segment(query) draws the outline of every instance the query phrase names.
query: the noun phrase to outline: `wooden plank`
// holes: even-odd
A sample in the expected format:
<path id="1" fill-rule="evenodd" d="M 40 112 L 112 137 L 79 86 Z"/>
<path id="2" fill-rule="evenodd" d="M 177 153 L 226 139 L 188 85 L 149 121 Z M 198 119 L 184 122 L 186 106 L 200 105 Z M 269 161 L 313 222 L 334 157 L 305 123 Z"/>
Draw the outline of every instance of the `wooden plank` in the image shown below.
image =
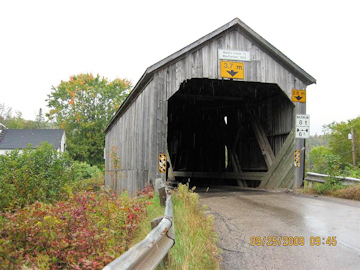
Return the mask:
<path id="1" fill-rule="evenodd" d="M 178 90 L 182 82 L 183 83 L 185 81 L 186 77 L 186 60 L 185 58 L 179 61 L 175 64 L 176 68 L 175 72 L 176 80 L 175 87 L 176 91 Z"/>
<path id="2" fill-rule="evenodd" d="M 202 77 L 205 78 L 209 78 L 209 67 L 208 69 L 209 63 L 210 46 L 211 45 L 207 44 L 203 47 L 202 48 L 202 56 L 203 68 L 203 72 Z"/>
<path id="3" fill-rule="evenodd" d="M 275 187 L 282 188 L 287 188 L 289 184 L 289 180 L 290 182 L 294 177 L 294 172 L 293 157 L 293 153 L 289 153 L 289 154 L 286 159 L 283 163 L 284 164 L 281 175 L 280 173 L 277 180 L 276 182 Z"/>
<path id="4" fill-rule="evenodd" d="M 289 170 L 288 174 L 285 178 L 283 182 L 282 187 L 292 189 L 293 187 L 294 172 L 294 168 L 290 169 L 292 170 Z"/>
<path id="5" fill-rule="evenodd" d="M 157 167 L 157 161 L 156 163 L 154 162 L 158 159 L 157 146 L 157 132 L 156 128 L 157 122 L 156 116 L 157 104 L 157 92 L 154 86 L 154 80 L 153 80 L 148 91 L 150 92 L 149 99 L 150 114 L 149 115 L 149 170 L 149 178 L 155 181 L 158 168 Z"/>
<path id="6" fill-rule="evenodd" d="M 248 110 L 249 116 L 250 114 L 251 124 L 252 126 L 257 140 L 260 148 L 262 152 L 266 163 L 268 167 L 269 169 L 273 163 L 274 159 L 275 161 L 275 156 L 265 132 L 258 118 L 252 111 L 253 110 Z"/>
<path id="7" fill-rule="evenodd" d="M 291 148 L 292 152 L 293 150 L 295 130 L 296 129 L 293 129 L 288 136 L 282 147 L 280 151 L 277 155 L 273 163 L 273 164 L 268 170 L 261 183 L 259 187 L 262 188 L 264 188 L 268 183 L 268 182 L 276 169 L 282 161 L 287 152 L 289 152 Z"/>
<path id="8" fill-rule="evenodd" d="M 237 179 L 253 181 L 261 181 L 265 175 L 267 173 L 263 172 L 240 172 L 242 173 L 236 172 L 200 172 L 180 171 L 174 171 L 173 174 L 175 177 L 179 177 L 208 178 L 229 179 Z"/>
<path id="9" fill-rule="evenodd" d="M 192 69 L 191 74 L 192 78 L 202 78 L 203 65 L 202 52 L 201 50 L 199 51 L 195 51 L 195 52 L 191 54 L 191 67 Z"/>
<path id="10" fill-rule="evenodd" d="M 270 179 L 266 186 L 266 188 L 272 188 L 279 187 L 283 187 L 282 184 L 284 180 L 284 179 L 288 173 L 293 168 L 293 164 L 292 160 L 293 156 L 293 151 L 291 150 L 289 150 L 287 154 L 283 160 L 273 174 Z"/>
<path id="11" fill-rule="evenodd" d="M 267 180 L 266 186 L 267 187 L 270 185 L 274 185 L 270 183 L 273 181 L 281 181 L 283 180 L 279 179 L 282 174 L 282 172 L 284 169 L 285 164 L 288 157 L 289 156 L 293 155 L 293 146 L 291 146 L 287 148 L 285 153 L 284 153 L 283 157 L 279 163 L 277 164 L 278 165 L 273 167 L 273 171 L 269 177 L 268 180 L 265 176 L 263 180 Z"/>
<path id="12" fill-rule="evenodd" d="M 233 166 L 235 173 L 242 173 L 242 171 L 239 160 L 235 151 L 232 151 L 231 147 L 228 143 L 227 145 L 227 148 L 229 156 Z M 246 186 L 246 183 L 243 181 L 242 180 L 240 176 L 237 178 L 237 182 L 240 187 L 242 187 Z"/>
<path id="13" fill-rule="evenodd" d="M 177 98 L 186 100 L 193 99 L 191 100 L 209 101 L 244 101 L 244 98 L 242 97 L 236 97 L 218 96 L 201 95 L 185 94 L 180 94 L 176 96 Z"/>

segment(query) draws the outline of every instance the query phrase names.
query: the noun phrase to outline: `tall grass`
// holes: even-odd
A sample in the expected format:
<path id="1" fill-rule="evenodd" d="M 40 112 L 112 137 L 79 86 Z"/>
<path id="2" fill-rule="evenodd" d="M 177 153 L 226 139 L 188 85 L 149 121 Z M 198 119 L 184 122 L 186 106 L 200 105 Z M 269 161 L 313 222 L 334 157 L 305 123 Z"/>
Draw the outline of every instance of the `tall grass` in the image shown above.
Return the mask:
<path id="1" fill-rule="evenodd" d="M 169 252 L 169 258 L 166 264 L 159 267 L 161 269 L 219 269 L 219 250 L 216 244 L 217 240 L 217 236 L 213 229 L 214 221 L 214 217 L 204 214 L 204 207 L 200 209 L 198 194 L 194 193 L 192 188 L 190 191 L 188 186 L 180 184 L 173 194 L 172 198 L 174 214 L 175 238 L 175 244 Z M 150 221 L 154 218 L 164 214 L 164 207 L 160 207 L 159 198 L 156 195 L 152 201 L 152 205 L 148 209 L 148 217 L 139 227 L 139 233 L 134 241 L 135 244 L 145 237 L 150 231 Z"/>
<path id="2" fill-rule="evenodd" d="M 324 184 L 318 183 L 314 183 L 314 186 L 311 188 L 306 185 L 302 191 L 303 193 L 312 194 L 324 195 L 329 196 L 342 198 L 354 200 L 360 200 L 360 184 L 356 184 L 347 186 L 342 186 L 341 184 L 333 185 L 332 185 L 328 182 Z"/>

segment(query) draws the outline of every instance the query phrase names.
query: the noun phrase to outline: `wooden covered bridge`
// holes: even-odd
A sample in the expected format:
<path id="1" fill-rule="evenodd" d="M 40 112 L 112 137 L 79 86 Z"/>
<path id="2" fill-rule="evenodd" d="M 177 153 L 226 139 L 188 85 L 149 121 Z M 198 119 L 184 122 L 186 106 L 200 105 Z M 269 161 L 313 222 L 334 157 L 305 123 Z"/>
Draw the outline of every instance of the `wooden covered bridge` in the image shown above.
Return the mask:
<path id="1" fill-rule="evenodd" d="M 169 163 L 168 176 L 170 180 L 183 181 L 189 178 L 194 185 L 221 184 L 271 188 L 278 187 L 292 188 L 302 186 L 304 167 L 303 157 L 299 165 L 294 167 L 294 150 L 300 150 L 300 154 L 304 153 L 304 139 L 295 139 L 295 114 L 306 114 L 306 102 L 296 102 L 306 98 L 304 94 L 307 86 L 316 82 L 314 78 L 307 73 L 245 24 L 237 18 L 225 25 L 148 68 L 106 128 L 105 155 L 106 185 L 134 192 L 156 178 L 166 179 L 166 173 L 159 171 L 159 154 L 166 154 Z M 121 167 L 112 159 L 119 157 Z M 295 94 L 298 100 L 291 101 Z"/>

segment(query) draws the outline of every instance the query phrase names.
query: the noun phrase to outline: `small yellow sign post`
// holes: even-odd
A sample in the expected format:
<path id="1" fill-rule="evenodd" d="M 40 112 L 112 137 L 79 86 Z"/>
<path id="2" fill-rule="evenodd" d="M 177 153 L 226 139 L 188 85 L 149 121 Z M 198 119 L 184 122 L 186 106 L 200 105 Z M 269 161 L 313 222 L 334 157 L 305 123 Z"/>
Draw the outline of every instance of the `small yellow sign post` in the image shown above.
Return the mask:
<path id="1" fill-rule="evenodd" d="M 222 78 L 240 79 L 244 79 L 244 63 L 228 61 L 220 61 L 220 74 Z"/>
<path id="2" fill-rule="evenodd" d="M 293 89 L 292 91 L 291 100 L 294 102 L 298 102 L 305 103 L 306 101 L 306 90 L 299 90 Z"/>

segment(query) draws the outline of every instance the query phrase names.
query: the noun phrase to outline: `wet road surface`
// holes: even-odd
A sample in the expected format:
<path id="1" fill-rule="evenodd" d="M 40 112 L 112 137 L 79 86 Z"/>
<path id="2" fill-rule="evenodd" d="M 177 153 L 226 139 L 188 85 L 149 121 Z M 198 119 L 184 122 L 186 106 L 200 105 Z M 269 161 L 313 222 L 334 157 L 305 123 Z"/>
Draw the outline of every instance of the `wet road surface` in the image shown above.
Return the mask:
<path id="1" fill-rule="evenodd" d="M 200 196 L 200 203 L 208 206 L 209 213 L 215 216 L 215 226 L 219 236 L 219 245 L 223 250 L 222 259 L 222 269 L 360 269 L 360 202 L 335 198 L 301 195 L 283 191 L 270 191 L 255 189 L 244 189 L 236 187 L 210 187 L 208 192 L 201 188 L 196 189 Z M 257 243 L 255 238 L 251 242 L 251 237 L 259 237 Z M 305 241 L 301 247 L 301 239 Z M 292 239 L 283 237 L 294 237 Z M 328 236 L 330 238 L 327 245 Z"/>

